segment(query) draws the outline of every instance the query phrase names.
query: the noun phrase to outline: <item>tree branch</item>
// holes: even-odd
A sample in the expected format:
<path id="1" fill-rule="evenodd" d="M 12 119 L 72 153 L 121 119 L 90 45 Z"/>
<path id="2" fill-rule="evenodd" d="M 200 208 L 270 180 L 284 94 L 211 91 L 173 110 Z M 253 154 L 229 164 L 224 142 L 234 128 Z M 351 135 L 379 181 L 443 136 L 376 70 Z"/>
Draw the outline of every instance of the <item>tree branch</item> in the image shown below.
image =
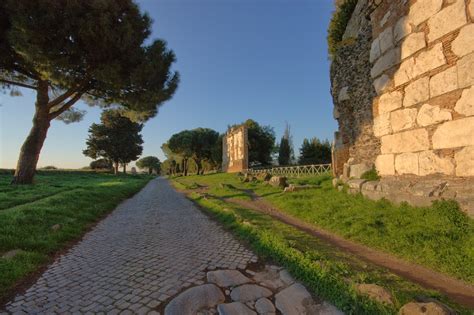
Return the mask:
<path id="1" fill-rule="evenodd" d="M 77 87 L 71 88 L 61 95 L 52 101 L 47 104 L 50 109 L 60 104 L 70 97 L 75 93 L 77 93 L 84 90 L 88 84 L 89 82 L 89 76 L 88 76 L 82 80 L 78 85 Z M 81 94 L 83 93 L 82 91 Z"/>
<path id="2" fill-rule="evenodd" d="M 78 91 L 71 99 L 60 107 L 60 108 L 53 112 L 49 114 L 49 119 L 51 120 L 57 117 L 71 107 L 81 98 L 84 93 L 83 91 Z"/>
<path id="3" fill-rule="evenodd" d="M 5 79 L 0 79 L 0 83 L 1 82 L 9 84 L 18 86 L 35 90 L 37 90 L 37 87 L 35 86 L 30 85 L 23 83 L 9 80 Z"/>

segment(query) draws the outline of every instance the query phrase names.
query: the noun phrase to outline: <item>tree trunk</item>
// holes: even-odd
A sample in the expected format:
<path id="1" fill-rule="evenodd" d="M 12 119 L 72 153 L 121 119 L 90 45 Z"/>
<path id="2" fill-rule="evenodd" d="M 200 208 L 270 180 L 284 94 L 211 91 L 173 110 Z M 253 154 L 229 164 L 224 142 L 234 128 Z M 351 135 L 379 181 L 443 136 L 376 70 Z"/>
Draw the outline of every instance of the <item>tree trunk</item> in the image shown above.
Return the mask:
<path id="1" fill-rule="evenodd" d="M 126 168 L 127 164 L 123 164 L 123 173 L 126 174 Z"/>
<path id="2" fill-rule="evenodd" d="M 32 184 L 36 170 L 37 165 L 42 147 L 47 136 L 47 132 L 50 126 L 49 111 L 47 104 L 49 100 L 48 93 L 48 87 L 47 82 L 40 81 L 38 85 L 37 99 L 35 106 L 35 114 L 33 120 L 33 125 L 28 136 L 27 137 L 21 148 L 19 157 L 12 184 Z"/>
<path id="3" fill-rule="evenodd" d="M 188 163 L 187 159 L 183 159 L 183 172 L 184 176 L 187 176 L 188 172 L 188 165 L 187 161 Z"/>
<path id="4" fill-rule="evenodd" d="M 197 175 L 201 175 L 202 167 L 202 165 L 201 160 L 197 159 L 194 159 L 195 162 L 197 167 Z"/>
<path id="5" fill-rule="evenodd" d="M 114 164 L 114 174 L 117 175 L 118 175 L 119 171 L 119 164 L 120 163 L 116 162 Z"/>
<path id="6" fill-rule="evenodd" d="M 149 168 L 149 175 L 153 174 L 152 173 L 152 168 Z"/>

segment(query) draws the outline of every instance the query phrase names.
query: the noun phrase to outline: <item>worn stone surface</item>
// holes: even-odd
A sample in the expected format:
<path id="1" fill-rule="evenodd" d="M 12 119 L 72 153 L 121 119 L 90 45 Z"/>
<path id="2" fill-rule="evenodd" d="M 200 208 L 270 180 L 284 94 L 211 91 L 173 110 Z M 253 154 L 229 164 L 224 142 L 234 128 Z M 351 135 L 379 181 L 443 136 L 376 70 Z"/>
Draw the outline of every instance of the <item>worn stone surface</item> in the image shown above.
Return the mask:
<path id="1" fill-rule="evenodd" d="M 218 305 L 218 308 L 217 308 L 219 315 L 254 315 L 258 314 L 256 312 L 252 310 L 244 304 L 240 302 L 231 302 L 233 303 L 222 304 Z"/>
<path id="2" fill-rule="evenodd" d="M 402 153 L 404 154 L 400 154 L 395 157 L 395 169 L 398 175 L 410 174 L 419 175 L 419 166 L 418 153 Z"/>
<path id="3" fill-rule="evenodd" d="M 295 281 L 288 271 L 285 269 L 279 272 L 280 279 L 282 280 L 285 285 L 290 285 L 294 283 Z"/>
<path id="4" fill-rule="evenodd" d="M 471 16 L 471 21 L 474 21 L 474 1 L 471 0 L 468 7 L 470 18 Z"/>
<path id="5" fill-rule="evenodd" d="M 444 94 L 457 89 L 458 88 L 457 73 L 457 66 L 453 66 L 431 77 L 430 82 L 430 96 L 433 97 Z"/>
<path id="6" fill-rule="evenodd" d="M 378 102 L 378 109 L 379 115 L 382 114 L 390 112 L 394 110 L 402 107 L 402 103 L 403 95 L 400 91 L 395 91 L 393 92 L 386 93 L 380 96 Z"/>
<path id="7" fill-rule="evenodd" d="M 59 231 L 57 230 L 61 229 L 61 225 L 59 224 L 55 224 L 51 226 L 51 230 L 55 231 Z"/>
<path id="8" fill-rule="evenodd" d="M 272 293 L 269 289 L 253 284 L 245 284 L 234 288 L 231 292 L 231 297 L 233 301 L 238 301 L 242 302 L 253 301 L 263 297 L 268 297 L 272 295 Z"/>
<path id="9" fill-rule="evenodd" d="M 384 72 L 386 70 L 394 66 L 399 63 L 400 59 L 400 48 L 398 47 L 394 47 L 396 48 L 393 48 L 388 51 L 377 60 L 374 64 L 371 70 L 371 77 L 374 78 L 378 76 Z"/>
<path id="10" fill-rule="evenodd" d="M 411 26 L 409 22 L 409 20 L 407 16 L 402 16 L 396 23 L 394 29 L 394 40 L 397 42 L 404 38 L 409 34 L 411 33 Z"/>
<path id="11" fill-rule="evenodd" d="M 394 75 L 394 83 L 395 87 L 399 86 L 406 83 L 415 78 L 415 73 L 414 69 L 415 65 L 414 57 L 410 57 L 402 62 L 397 70 Z"/>
<path id="12" fill-rule="evenodd" d="M 469 146 L 462 149 L 455 154 L 456 166 L 456 175 L 459 176 L 474 176 L 474 146 Z"/>
<path id="13" fill-rule="evenodd" d="M 466 19 L 465 4 L 464 0 L 456 0 L 453 4 L 446 7 L 430 18 L 428 21 L 429 32 L 427 36 L 429 42 L 431 42 L 450 32 L 451 32 L 464 25 L 467 21 Z"/>
<path id="14" fill-rule="evenodd" d="M 431 48 L 427 50 L 420 53 L 415 59 L 415 64 L 413 69 L 413 73 L 414 77 L 422 74 L 446 64 L 446 59 L 444 54 L 443 49 L 442 43 L 438 43 Z"/>
<path id="15" fill-rule="evenodd" d="M 246 268 L 247 264 L 257 260 L 256 256 L 242 245 L 230 234 L 199 211 L 193 203 L 177 192 L 164 179 L 158 178 L 150 182 L 142 191 L 120 205 L 91 231 L 84 236 L 82 240 L 54 262 L 33 285 L 6 305 L 6 310 L 11 313 L 22 312 L 36 314 L 71 313 L 77 312 L 110 313 L 126 310 L 136 312 L 140 309 L 145 312 L 150 311 L 182 290 L 194 285 L 202 285 L 206 275 L 206 269 L 220 268 L 224 269 Z"/>
<path id="16" fill-rule="evenodd" d="M 474 145 L 474 117 L 465 118 L 446 122 L 440 125 L 435 131 L 432 138 L 433 148 L 435 149 L 452 148 L 457 147 L 470 146 Z"/>
<path id="17" fill-rule="evenodd" d="M 307 290 L 300 284 L 293 284 L 293 285 L 283 290 L 275 295 L 275 304 L 277 309 L 284 315 L 304 315 L 317 314 L 316 304 Z"/>
<path id="18" fill-rule="evenodd" d="M 397 132 L 415 127 L 416 123 L 417 111 L 417 109 L 411 108 L 407 109 L 404 109 L 391 112 L 390 115 L 391 129 L 393 132 Z"/>
<path id="19" fill-rule="evenodd" d="M 380 137 L 391 133 L 392 132 L 390 118 L 390 113 L 384 113 L 374 118 L 373 131 L 375 136 Z"/>
<path id="20" fill-rule="evenodd" d="M 393 298 L 390 292 L 386 289 L 376 284 L 360 284 L 356 286 L 357 291 L 362 294 L 367 295 L 373 299 L 381 303 L 390 304 L 394 305 L 393 304 Z"/>
<path id="21" fill-rule="evenodd" d="M 220 287 L 231 287 L 240 285 L 246 283 L 251 282 L 251 280 L 245 276 L 238 270 L 218 270 L 214 271 L 209 271 L 207 274 L 207 280 L 208 282 L 217 284 Z"/>
<path id="22" fill-rule="evenodd" d="M 472 85 L 474 85 L 474 71 L 471 70 L 474 69 L 474 52 L 463 57 L 459 60 L 457 64 L 458 76 L 458 82 L 459 88 L 463 88 L 468 87 Z"/>
<path id="23" fill-rule="evenodd" d="M 353 189 L 357 191 L 361 191 L 360 190 L 362 186 L 367 180 L 363 179 L 349 179 L 346 184 L 348 185 L 350 189 Z"/>
<path id="24" fill-rule="evenodd" d="M 404 305 L 399 311 L 398 315 L 418 315 L 422 314 L 431 315 L 450 315 L 449 311 L 439 304 L 432 302 L 427 303 L 415 302 L 411 302 Z"/>
<path id="25" fill-rule="evenodd" d="M 276 310 L 273 304 L 269 299 L 265 298 L 261 298 L 257 300 L 255 304 L 255 308 L 259 315 L 260 314 L 273 314 L 277 311 Z"/>
<path id="26" fill-rule="evenodd" d="M 473 87 L 463 90 L 462 94 L 459 100 L 458 100 L 454 109 L 456 112 L 462 115 L 469 116 L 473 116 L 474 114 L 474 85 Z"/>
<path id="27" fill-rule="evenodd" d="M 409 35 L 402 41 L 401 48 L 401 58 L 404 59 L 412 55 L 418 51 L 426 47 L 425 38 L 424 40 L 425 34 L 422 32 L 416 32 L 418 33 L 413 33 Z"/>
<path id="28" fill-rule="evenodd" d="M 456 38 L 452 43 L 451 48 L 454 53 L 459 57 L 461 57 L 474 52 L 474 45 L 471 43 L 474 43 L 474 24 L 468 24 L 461 29 L 459 34 Z"/>
<path id="29" fill-rule="evenodd" d="M 382 94 L 382 92 L 386 91 L 390 86 L 392 81 L 388 75 L 385 74 L 375 79 L 373 85 L 375 90 L 378 95 Z"/>
<path id="30" fill-rule="evenodd" d="M 380 40 L 379 37 L 375 39 L 374 39 L 371 45 L 369 60 L 371 62 L 373 62 L 381 56 Z"/>
<path id="31" fill-rule="evenodd" d="M 425 129 L 416 129 L 414 130 L 404 131 L 396 134 L 383 136 L 381 139 L 382 142 L 381 149 L 382 154 L 412 152 L 425 150 L 429 149 L 430 143 L 428 133 Z"/>
<path id="32" fill-rule="evenodd" d="M 225 297 L 221 290 L 215 284 L 206 284 L 190 288 L 181 293 L 172 300 L 166 307 L 164 313 L 166 315 L 196 314 L 199 309 L 212 307 L 225 301 Z"/>
<path id="33" fill-rule="evenodd" d="M 377 156 L 375 163 L 375 166 L 378 173 L 383 176 L 392 175 L 396 174 L 395 173 L 394 162 L 394 155 L 392 154 L 384 154 L 386 155 L 381 155 Z"/>
<path id="34" fill-rule="evenodd" d="M 403 102 L 403 107 L 409 107 L 428 100 L 430 96 L 430 92 L 429 85 L 430 79 L 426 76 L 412 82 L 406 86 L 405 91 Z"/>
<path id="35" fill-rule="evenodd" d="M 454 175 L 454 164 L 452 158 L 448 157 L 441 157 L 436 154 L 432 151 L 424 151 L 419 153 L 419 175 L 424 176 L 434 174 Z"/>
<path id="36" fill-rule="evenodd" d="M 452 120 L 452 115 L 450 111 L 442 109 L 438 106 L 432 106 L 428 104 L 424 104 L 420 109 L 416 118 L 418 125 L 423 126 L 427 126 L 435 124 L 446 121 Z"/>
<path id="37" fill-rule="evenodd" d="M 384 29 L 384 30 L 379 36 L 378 38 L 380 43 L 380 50 L 382 54 L 386 52 L 388 50 L 394 47 L 393 31 L 391 26 Z"/>
<path id="38" fill-rule="evenodd" d="M 429 18 L 441 10 L 443 2 L 442 0 L 418 0 L 411 6 L 409 11 L 408 18 L 409 22 L 414 24 L 415 26 L 421 23 Z"/>
<path id="39" fill-rule="evenodd" d="M 259 272 L 254 275 L 253 279 L 257 282 L 268 288 L 270 288 L 274 290 L 278 289 L 284 286 L 286 284 L 280 279 L 279 270 L 269 269 L 271 268 L 266 267 L 263 271 Z"/>

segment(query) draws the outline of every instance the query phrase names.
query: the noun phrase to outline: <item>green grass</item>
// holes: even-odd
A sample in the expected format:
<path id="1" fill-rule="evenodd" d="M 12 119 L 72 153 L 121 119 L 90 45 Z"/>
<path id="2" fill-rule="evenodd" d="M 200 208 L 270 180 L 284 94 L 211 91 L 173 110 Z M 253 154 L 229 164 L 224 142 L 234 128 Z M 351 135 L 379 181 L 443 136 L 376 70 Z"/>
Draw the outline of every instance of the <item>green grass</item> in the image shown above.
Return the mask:
<path id="1" fill-rule="evenodd" d="M 41 266 L 50 261 L 53 254 L 63 248 L 71 241 L 81 236 L 88 227 L 98 219 L 113 209 L 122 201 L 137 192 L 148 182 L 151 177 L 142 175 L 137 176 L 125 175 L 118 176 L 83 172 L 45 171 L 38 174 L 35 180 L 35 185 L 25 186 L 15 186 L 9 185 L 12 175 L 6 172 L 0 172 L 0 254 L 17 248 L 23 251 L 12 259 L 0 259 L 0 300 L 6 296 L 17 282 L 25 278 Z M 54 231 L 50 228 L 56 224 L 61 224 L 61 229 Z"/>
<path id="2" fill-rule="evenodd" d="M 182 183 L 190 181 L 211 187 L 221 182 L 229 183 L 238 188 L 250 189 L 284 212 L 311 224 L 331 231 L 350 239 L 405 259 L 431 268 L 463 280 L 469 283 L 474 283 L 474 221 L 461 212 L 456 203 L 451 201 L 439 202 L 430 207 L 415 207 L 404 204 L 397 206 L 385 200 L 375 201 L 369 200 L 360 195 L 349 195 L 332 188 L 331 177 L 327 175 L 318 177 L 293 179 L 289 181 L 295 183 L 319 184 L 320 188 L 285 194 L 280 189 L 259 183 L 241 183 L 236 175 L 226 174 L 206 175 L 175 179 Z"/>
<path id="3" fill-rule="evenodd" d="M 402 305 L 422 296 L 439 300 L 458 310 L 462 315 L 470 312 L 451 302 L 443 296 L 433 291 L 426 290 L 391 273 L 386 270 L 368 264 L 326 245 L 315 238 L 297 229 L 276 220 L 267 215 L 255 212 L 218 199 L 204 198 L 198 193 L 193 193 L 189 196 L 207 212 L 251 246 L 256 253 L 287 268 L 297 279 L 301 281 L 316 295 L 321 298 L 329 301 L 348 314 L 395 314 Z M 357 293 L 354 286 L 359 283 L 376 283 L 386 288 L 393 294 L 394 306 L 382 305 Z"/>

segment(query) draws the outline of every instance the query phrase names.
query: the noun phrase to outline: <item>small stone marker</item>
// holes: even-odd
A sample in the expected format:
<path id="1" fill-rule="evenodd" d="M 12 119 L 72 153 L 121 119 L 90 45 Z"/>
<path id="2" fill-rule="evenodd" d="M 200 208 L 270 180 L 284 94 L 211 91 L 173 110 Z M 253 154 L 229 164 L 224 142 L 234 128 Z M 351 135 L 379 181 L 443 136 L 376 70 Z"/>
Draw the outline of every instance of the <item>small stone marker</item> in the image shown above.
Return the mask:
<path id="1" fill-rule="evenodd" d="M 283 188 L 287 186 L 287 179 L 286 177 L 278 176 L 272 176 L 269 182 L 270 185 L 275 187 L 279 187 Z"/>
<path id="2" fill-rule="evenodd" d="M 131 174 L 136 175 L 137 173 L 137 171 L 135 167 L 132 167 L 131 170 Z"/>

